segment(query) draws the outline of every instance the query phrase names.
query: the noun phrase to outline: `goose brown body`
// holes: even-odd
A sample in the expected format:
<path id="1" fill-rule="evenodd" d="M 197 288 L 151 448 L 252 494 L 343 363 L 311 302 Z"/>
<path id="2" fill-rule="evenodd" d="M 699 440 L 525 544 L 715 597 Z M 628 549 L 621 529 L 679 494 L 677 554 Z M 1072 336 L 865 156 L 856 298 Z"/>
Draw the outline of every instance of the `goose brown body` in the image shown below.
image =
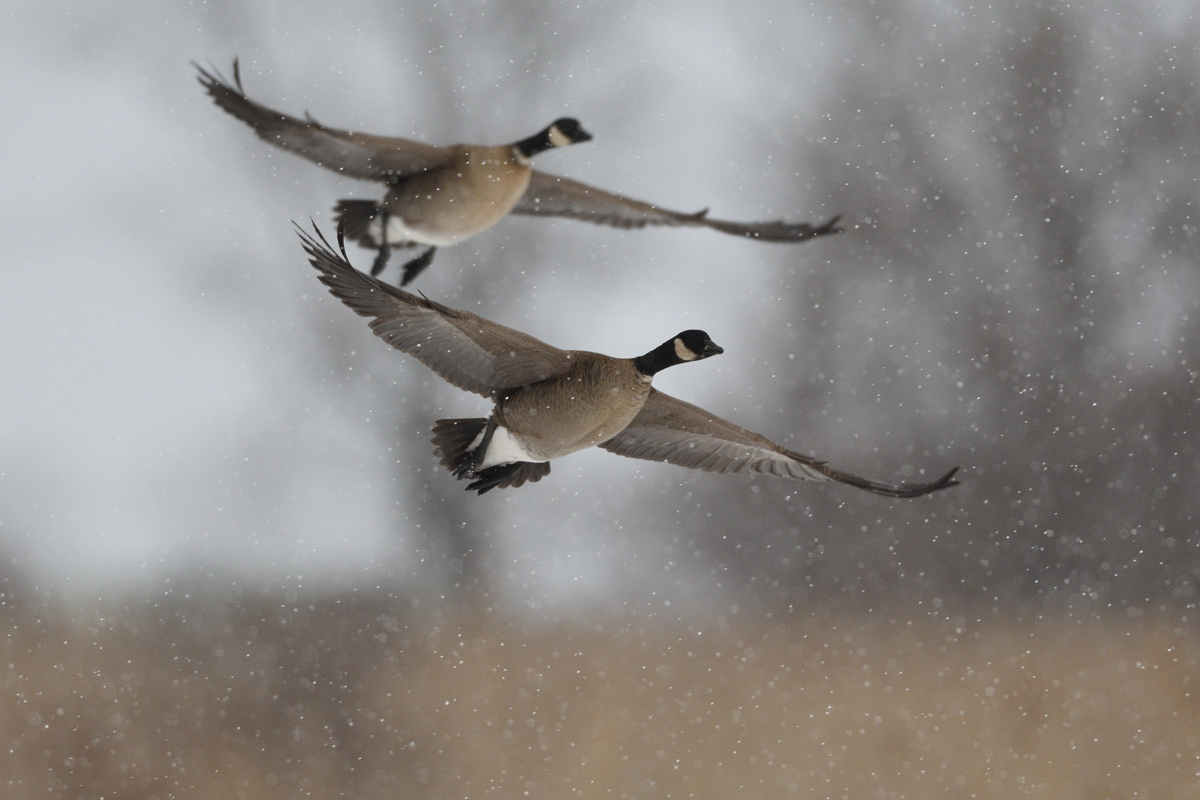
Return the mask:
<path id="1" fill-rule="evenodd" d="M 548 460 L 601 444 L 624 430 L 642 409 L 651 389 L 651 377 L 641 374 L 630 359 L 619 359 L 588 351 L 570 351 L 570 368 L 554 378 L 522 388 L 498 401 L 493 412 L 493 419 L 519 441 L 526 452 L 537 459 Z"/>
<path id="2" fill-rule="evenodd" d="M 526 191 L 532 172 L 528 162 L 517 157 L 512 146 L 474 147 L 456 145 L 448 148 L 452 156 L 444 168 L 416 175 L 397 184 L 379 205 L 393 219 L 400 223 L 402 231 L 390 232 L 388 239 L 397 242 L 408 241 L 437 246 L 456 244 L 493 226 L 509 213 Z M 377 224 L 355 238 L 368 240 L 377 247 L 384 242 Z"/>

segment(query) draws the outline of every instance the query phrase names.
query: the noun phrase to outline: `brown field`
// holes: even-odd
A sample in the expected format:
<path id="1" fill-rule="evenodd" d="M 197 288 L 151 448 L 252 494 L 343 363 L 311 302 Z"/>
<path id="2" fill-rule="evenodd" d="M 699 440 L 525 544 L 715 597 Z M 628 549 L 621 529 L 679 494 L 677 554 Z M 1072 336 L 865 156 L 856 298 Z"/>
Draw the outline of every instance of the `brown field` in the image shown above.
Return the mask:
<path id="1" fill-rule="evenodd" d="M 58 618 L 48 612 L 8 612 L 3 656 L 0 767 L 4 798 L 593 798 L 1145 798 L 1200 798 L 1200 706 L 1196 695 L 1200 639 L 1180 622 L 1039 620 L 1031 623 L 934 621 L 887 615 L 815 614 L 777 626 L 749 612 L 701 621 L 618 618 L 526 623 L 495 615 L 417 614 L 401 603 L 353 594 L 334 599 L 193 598 L 168 607 L 152 601 Z"/>

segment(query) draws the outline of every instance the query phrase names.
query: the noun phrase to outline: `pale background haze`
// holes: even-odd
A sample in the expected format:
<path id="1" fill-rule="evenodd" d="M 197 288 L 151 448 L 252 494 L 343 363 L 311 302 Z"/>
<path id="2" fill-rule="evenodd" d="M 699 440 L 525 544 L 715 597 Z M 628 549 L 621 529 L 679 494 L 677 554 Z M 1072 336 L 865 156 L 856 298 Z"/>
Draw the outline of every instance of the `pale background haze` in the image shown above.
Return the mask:
<path id="1" fill-rule="evenodd" d="M 1194 2 L 745 2 L 448 3 L 21 3 L 0 14 L 3 291 L 0 301 L 0 545 L 8 705 L 0 709 L 10 796 L 236 796 L 897 796 L 1192 797 L 1198 789 L 1196 588 L 1200 575 L 1200 275 L 1197 258 L 1200 31 Z M 542 483 L 475 497 L 435 463 L 428 434 L 435 418 L 484 414 L 487 406 L 381 342 L 315 279 L 291 223 L 331 228 L 334 202 L 383 192 L 269 147 L 204 96 L 190 60 L 229 72 L 236 56 L 251 99 L 336 126 L 439 143 L 515 141 L 562 115 L 578 116 L 595 140 L 538 157 L 538 167 L 667 206 L 736 220 L 844 218 L 846 233 L 795 246 L 759 244 L 701 230 L 620 231 L 567 220 L 512 219 L 439 255 L 414 288 L 561 346 L 636 356 L 682 329 L 705 328 L 726 354 L 658 377 L 660 388 L 850 471 L 883 480 L 924 480 L 958 464 L 962 486 L 914 501 L 889 500 L 842 486 L 711 475 L 589 451 L 560 460 Z"/>

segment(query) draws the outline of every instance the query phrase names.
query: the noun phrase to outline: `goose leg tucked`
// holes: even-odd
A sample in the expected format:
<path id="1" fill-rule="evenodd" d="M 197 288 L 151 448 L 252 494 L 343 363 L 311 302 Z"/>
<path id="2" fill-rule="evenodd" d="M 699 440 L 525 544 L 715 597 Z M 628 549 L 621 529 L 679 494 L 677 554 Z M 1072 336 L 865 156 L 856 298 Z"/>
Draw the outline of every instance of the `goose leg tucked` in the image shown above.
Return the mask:
<path id="1" fill-rule="evenodd" d="M 527 482 L 536 482 L 550 472 L 550 463 L 518 461 L 498 464 L 482 468 L 487 456 L 487 451 L 497 427 L 493 420 L 480 418 L 444 419 L 435 422 L 432 441 L 435 454 L 443 465 L 458 479 L 475 479 L 466 489 L 482 494 L 494 488 L 516 488 Z"/>
<path id="2" fill-rule="evenodd" d="M 375 258 L 372 263 L 370 273 L 373 277 L 378 276 L 385 268 L 390 258 L 391 248 L 386 242 L 381 245 Z"/>
<path id="3" fill-rule="evenodd" d="M 389 212 L 375 201 L 356 199 L 341 199 L 334 209 L 339 236 L 358 242 L 362 246 L 372 249 L 377 249 L 377 255 L 372 264 L 370 271 L 371 276 L 377 277 L 387 265 L 393 245 L 402 245 L 390 241 L 388 235 Z"/>
<path id="4" fill-rule="evenodd" d="M 429 246 L 423 254 L 405 263 L 403 267 L 402 277 L 400 285 L 404 286 L 408 284 L 413 280 L 431 264 L 434 254 L 437 250 L 437 246 Z M 385 251 L 381 249 L 380 257 L 386 262 Z M 376 274 L 373 270 L 372 275 Z"/>
<path id="5" fill-rule="evenodd" d="M 467 491 L 476 491 L 481 495 L 494 488 L 500 488 L 519 487 L 527 481 L 535 482 L 550 472 L 549 462 L 516 462 L 507 464 L 499 465 L 481 470 L 471 476 L 478 479 L 466 486 Z"/>

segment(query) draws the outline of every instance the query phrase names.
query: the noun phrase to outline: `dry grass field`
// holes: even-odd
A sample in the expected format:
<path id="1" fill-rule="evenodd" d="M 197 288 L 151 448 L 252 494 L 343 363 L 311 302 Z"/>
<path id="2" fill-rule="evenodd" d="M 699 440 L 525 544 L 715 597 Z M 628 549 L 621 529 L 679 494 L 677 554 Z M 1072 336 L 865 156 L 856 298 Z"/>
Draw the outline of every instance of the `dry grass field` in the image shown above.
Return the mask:
<path id="1" fill-rule="evenodd" d="M 0 716 L 0 785 L 9 800 L 29 798 L 573 798 L 1147 798 L 1200 798 L 1200 639 L 1179 620 L 981 622 L 820 613 L 778 624 L 748 612 L 701 621 L 611 617 L 530 623 L 492 615 L 414 612 L 402 603 L 351 593 L 337 598 L 191 598 L 166 605 L 151 601 L 57 618 L 48 611 L 6 611 Z"/>

